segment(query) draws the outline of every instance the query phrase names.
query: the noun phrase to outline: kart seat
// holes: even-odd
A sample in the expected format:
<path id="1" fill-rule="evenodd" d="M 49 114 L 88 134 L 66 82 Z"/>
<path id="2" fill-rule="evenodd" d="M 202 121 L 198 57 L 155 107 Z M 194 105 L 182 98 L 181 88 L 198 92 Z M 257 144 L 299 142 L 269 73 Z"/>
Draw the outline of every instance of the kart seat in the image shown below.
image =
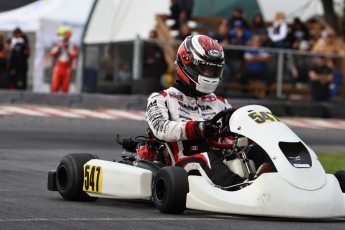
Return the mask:
<path id="1" fill-rule="evenodd" d="M 256 175 L 257 177 L 264 173 L 272 172 L 273 170 L 272 164 L 268 162 L 264 162 L 258 169 L 256 172 Z"/>
<path id="2" fill-rule="evenodd" d="M 248 179 L 249 177 L 249 173 L 242 159 L 236 158 L 235 159 L 229 160 L 228 159 L 225 163 L 231 171 L 237 174 L 242 178 L 244 179 Z M 256 168 L 254 162 L 251 160 L 249 160 L 249 163 L 251 167 L 254 172 L 256 171 Z"/>

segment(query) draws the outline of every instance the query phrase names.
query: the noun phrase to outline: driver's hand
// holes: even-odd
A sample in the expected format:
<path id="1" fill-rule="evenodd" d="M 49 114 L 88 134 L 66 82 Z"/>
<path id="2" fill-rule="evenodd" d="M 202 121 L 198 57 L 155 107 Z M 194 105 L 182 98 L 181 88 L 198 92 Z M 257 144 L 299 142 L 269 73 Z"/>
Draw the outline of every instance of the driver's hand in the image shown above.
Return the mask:
<path id="1" fill-rule="evenodd" d="M 219 132 L 219 125 L 213 123 L 209 121 L 196 121 L 194 125 L 194 130 L 197 137 L 201 138 L 206 139 L 214 135 L 214 134 Z"/>

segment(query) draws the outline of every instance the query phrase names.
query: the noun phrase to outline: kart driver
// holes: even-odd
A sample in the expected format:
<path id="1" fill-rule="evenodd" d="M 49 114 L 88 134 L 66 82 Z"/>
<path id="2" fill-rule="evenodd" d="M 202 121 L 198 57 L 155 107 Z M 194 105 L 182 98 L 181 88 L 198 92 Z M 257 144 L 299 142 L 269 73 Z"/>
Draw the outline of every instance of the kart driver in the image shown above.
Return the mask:
<path id="1" fill-rule="evenodd" d="M 178 77 L 173 86 L 161 92 L 157 92 L 150 95 L 147 106 L 146 117 L 149 127 L 158 139 L 168 142 L 172 148 L 176 162 L 176 165 L 184 168 L 189 174 L 196 170 L 212 184 L 221 187 L 226 187 L 242 183 L 245 180 L 230 170 L 216 154 L 214 151 L 211 151 L 205 140 L 207 138 L 218 132 L 219 128 L 218 126 L 208 121 L 216 114 L 224 109 L 231 108 L 226 99 L 217 96 L 213 93 L 216 89 L 221 79 L 224 67 L 224 53 L 222 47 L 216 40 L 204 35 L 193 35 L 187 37 L 182 43 L 178 49 L 175 63 Z M 260 147 L 254 148 L 249 152 L 250 157 L 253 156 L 263 163 L 268 156 Z M 254 150 L 256 154 L 251 154 Z"/>

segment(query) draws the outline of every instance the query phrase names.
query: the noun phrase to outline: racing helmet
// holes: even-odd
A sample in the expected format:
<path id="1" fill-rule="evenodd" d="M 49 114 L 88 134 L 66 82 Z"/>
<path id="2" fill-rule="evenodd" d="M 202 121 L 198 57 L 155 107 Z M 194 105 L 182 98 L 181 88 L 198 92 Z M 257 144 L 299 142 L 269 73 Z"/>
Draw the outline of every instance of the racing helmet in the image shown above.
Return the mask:
<path id="1" fill-rule="evenodd" d="M 192 90 L 192 93 L 199 95 L 204 95 L 212 93 L 216 90 L 222 76 L 224 67 L 224 54 L 222 46 L 216 40 L 204 35 L 193 35 L 187 37 L 180 46 L 177 52 L 175 64 L 175 68 L 177 69 L 177 73 L 182 82 L 188 86 L 189 90 Z"/>
<path id="2" fill-rule="evenodd" d="M 63 38 L 66 38 L 67 39 L 71 37 L 72 33 L 72 29 L 70 27 L 64 26 L 59 26 L 57 30 L 57 35 Z"/>

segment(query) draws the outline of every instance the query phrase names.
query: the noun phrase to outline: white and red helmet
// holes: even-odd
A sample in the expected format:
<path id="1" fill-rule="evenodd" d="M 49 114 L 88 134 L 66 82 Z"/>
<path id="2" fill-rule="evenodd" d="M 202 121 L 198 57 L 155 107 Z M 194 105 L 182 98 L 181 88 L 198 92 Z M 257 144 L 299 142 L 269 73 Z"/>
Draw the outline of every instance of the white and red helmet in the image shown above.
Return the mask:
<path id="1" fill-rule="evenodd" d="M 187 37 L 182 43 L 178 49 L 175 64 L 179 78 L 188 85 L 191 90 L 195 90 L 196 93 L 203 94 L 209 94 L 215 91 L 219 83 L 223 73 L 224 65 L 224 54 L 222 46 L 216 40 L 204 35 L 193 35 Z"/>

